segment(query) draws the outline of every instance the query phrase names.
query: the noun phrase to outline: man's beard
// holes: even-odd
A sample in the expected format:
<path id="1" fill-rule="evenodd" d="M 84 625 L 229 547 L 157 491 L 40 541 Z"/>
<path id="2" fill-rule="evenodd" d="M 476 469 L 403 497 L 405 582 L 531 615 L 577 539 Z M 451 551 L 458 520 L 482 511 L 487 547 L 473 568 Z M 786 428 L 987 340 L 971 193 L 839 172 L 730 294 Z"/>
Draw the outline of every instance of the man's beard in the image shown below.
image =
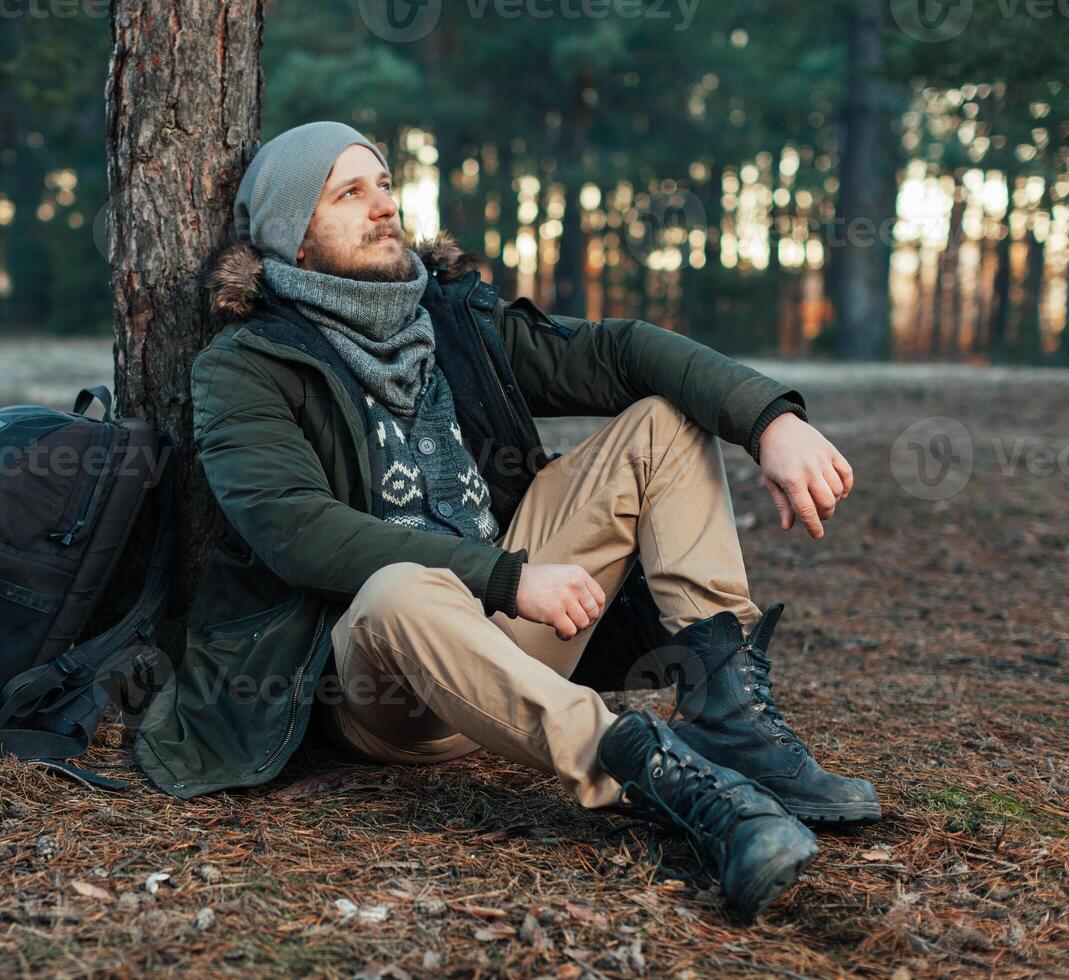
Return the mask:
<path id="1" fill-rule="evenodd" d="M 321 255 L 310 241 L 311 248 L 306 247 L 306 266 L 311 269 L 338 277 L 371 282 L 393 282 L 410 281 L 416 278 L 415 257 L 402 233 L 397 240 L 403 245 L 402 249 L 388 260 L 362 261 L 362 255 L 367 250 L 380 248 L 374 239 L 348 256 Z"/>

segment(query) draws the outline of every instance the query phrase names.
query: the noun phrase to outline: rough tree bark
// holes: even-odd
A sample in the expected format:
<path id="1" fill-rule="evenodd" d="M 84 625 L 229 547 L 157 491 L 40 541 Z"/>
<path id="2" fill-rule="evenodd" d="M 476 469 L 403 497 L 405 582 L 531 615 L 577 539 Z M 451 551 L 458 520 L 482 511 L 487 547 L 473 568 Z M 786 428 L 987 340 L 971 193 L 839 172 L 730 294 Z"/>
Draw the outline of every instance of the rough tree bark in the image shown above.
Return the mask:
<path id="1" fill-rule="evenodd" d="M 118 414 L 141 417 L 170 432 L 176 441 L 175 465 L 179 497 L 178 528 L 182 549 L 172 614 L 161 625 L 158 641 L 167 654 L 180 654 L 184 641 L 184 614 L 209 545 L 221 529 L 221 517 L 193 454 L 189 373 L 193 357 L 218 327 L 210 321 L 202 280 L 210 263 L 232 231 L 232 202 L 243 171 L 258 147 L 263 83 L 260 61 L 263 27 L 263 0 L 113 0 L 110 12 L 112 46 L 106 90 L 106 128 L 109 193 L 109 256 L 114 294 L 115 386 Z M 111 609 L 99 612 L 104 621 L 137 593 L 137 569 L 129 569 L 117 580 Z M 134 553 L 147 551 L 147 513 L 135 529 Z"/>

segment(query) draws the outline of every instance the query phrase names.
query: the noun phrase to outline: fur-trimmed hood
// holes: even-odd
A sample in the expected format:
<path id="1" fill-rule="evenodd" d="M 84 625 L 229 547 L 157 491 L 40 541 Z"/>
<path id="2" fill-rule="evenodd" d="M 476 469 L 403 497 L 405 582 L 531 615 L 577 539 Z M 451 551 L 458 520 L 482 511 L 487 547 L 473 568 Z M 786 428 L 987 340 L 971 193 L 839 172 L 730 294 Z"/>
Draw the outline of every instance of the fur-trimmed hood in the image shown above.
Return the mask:
<path id="1" fill-rule="evenodd" d="M 262 254 L 252 245 L 239 243 L 228 246 L 219 254 L 206 281 L 212 314 L 224 321 L 231 322 L 249 318 L 256 308 L 259 282 L 263 272 Z M 478 257 L 473 253 L 464 252 L 456 239 L 449 232 L 442 230 L 434 237 L 413 247 L 429 271 L 437 269 L 440 282 L 449 282 L 478 267 Z"/>

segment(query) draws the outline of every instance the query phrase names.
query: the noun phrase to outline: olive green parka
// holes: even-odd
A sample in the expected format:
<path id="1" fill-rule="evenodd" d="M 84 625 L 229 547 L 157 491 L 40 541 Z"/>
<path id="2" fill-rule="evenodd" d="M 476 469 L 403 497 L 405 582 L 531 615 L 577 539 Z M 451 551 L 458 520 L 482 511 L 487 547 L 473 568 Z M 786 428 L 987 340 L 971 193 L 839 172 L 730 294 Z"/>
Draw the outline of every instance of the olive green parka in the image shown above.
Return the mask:
<path id="1" fill-rule="evenodd" d="M 351 379 L 325 361 L 319 333 L 297 310 L 265 289 L 259 254 L 241 244 L 223 252 L 209 278 L 214 310 L 226 323 L 194 360 L 190 377 L 195 445 L 203 471 L 226 520 L 226 533 L 207 558 L 190 611 L 184 656 L 149 708 L 135 737 L 134 756 L 153 784 L 183 799 L 223 788 L 260 784 L 276 776 L 306 732 L 318 682 L 331 655 L 330 630 L 366 580 L 382 566 L 399 561 L 451 569 L 484 603 L 491 571 L 504 552 L 493 544 L 386 523 L 373 514 L 367 437 Z M 456 313 L 448 329 L 473 331 L 487 355 L 486 390 L 470 390 L 457 380 L 458 418 L 476 418 L 493 400 L 524 433 L 532 416 L 616 415 L 643 396 L 662 395 L 709 431 L 728 441 L 748 446 L 756 421 L 781 396 L 801 406 L 800 394 L 694 340 L 637 319 L 606 318 L 599 321 L 547 315 L 526 297 L 507 302 L 480 279 L 474 261 L 445 233 L 418 249 L 431 272 L 427 298 Z M 516 502 L 515 486 L 503 487 L 490 465 L 480 464 L 503 532 Z M 473 443 L 486 434 L 466 431 L 464 441 Z"/>

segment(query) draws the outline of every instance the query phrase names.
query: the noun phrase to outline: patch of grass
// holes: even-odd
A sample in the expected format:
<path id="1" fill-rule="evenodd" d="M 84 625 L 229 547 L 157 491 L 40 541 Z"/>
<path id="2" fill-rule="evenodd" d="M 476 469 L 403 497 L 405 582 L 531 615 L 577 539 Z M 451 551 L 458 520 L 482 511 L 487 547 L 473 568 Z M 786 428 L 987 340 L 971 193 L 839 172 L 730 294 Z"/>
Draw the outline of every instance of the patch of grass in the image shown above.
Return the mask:
<path id="1" fill-rule="evenodd" d="M 1051 835 L 1069 836 L 1069 822 L 1038 809 L 1031 803 L 1000 793 L 962 789 L 948 789 L 923 792 L 919 800 L 931 810 L 947 814 L 947 829 L 953 832 L 979 833 L 985 823 L 1003 824 Z"/>

